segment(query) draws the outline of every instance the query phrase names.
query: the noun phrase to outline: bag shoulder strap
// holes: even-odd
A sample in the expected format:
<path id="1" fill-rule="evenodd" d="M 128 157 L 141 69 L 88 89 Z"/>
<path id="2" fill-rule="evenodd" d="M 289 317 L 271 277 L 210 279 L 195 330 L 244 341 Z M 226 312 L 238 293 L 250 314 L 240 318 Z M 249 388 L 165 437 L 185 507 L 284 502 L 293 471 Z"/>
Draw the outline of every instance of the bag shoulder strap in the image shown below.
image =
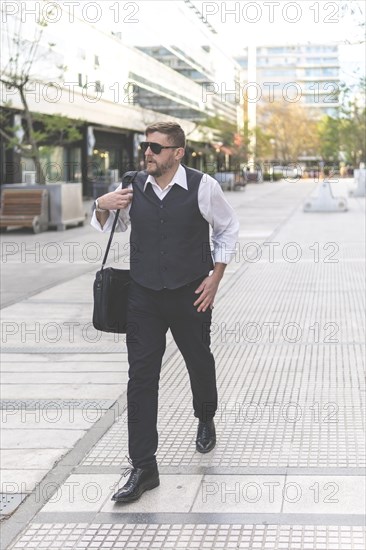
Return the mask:
<path id="1" fill-rule="evenodd" d="M 116 212 L 111 231 L 110 235 L 104 256 L 102 263 L 101 269 L 103 270 L 105 266 L 110 248 L 115 230 L 120 211 L 119 208 Z M 135 179 L 139 171 L 129 171 L 124 174 L 122 180 L 122 189 L 128 187 Z"/>

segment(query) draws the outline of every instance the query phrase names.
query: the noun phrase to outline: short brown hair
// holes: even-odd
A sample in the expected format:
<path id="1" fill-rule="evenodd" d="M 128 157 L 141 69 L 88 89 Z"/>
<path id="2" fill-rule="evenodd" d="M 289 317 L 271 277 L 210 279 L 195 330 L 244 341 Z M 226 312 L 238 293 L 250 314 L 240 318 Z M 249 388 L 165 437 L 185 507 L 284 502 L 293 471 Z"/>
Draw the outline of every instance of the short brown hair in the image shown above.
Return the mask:
<path id="1" fill-rule="evenodd" d="M 148 126 L 145 131 L 145 135 L 155 132 L 159 132 L 168 136 L 170 142 L 176 146 L 185 148 L 186 143 L 185 140 L 185 134 L 183 130 L 179 124 L 172 122 L 158 122 Z"/>

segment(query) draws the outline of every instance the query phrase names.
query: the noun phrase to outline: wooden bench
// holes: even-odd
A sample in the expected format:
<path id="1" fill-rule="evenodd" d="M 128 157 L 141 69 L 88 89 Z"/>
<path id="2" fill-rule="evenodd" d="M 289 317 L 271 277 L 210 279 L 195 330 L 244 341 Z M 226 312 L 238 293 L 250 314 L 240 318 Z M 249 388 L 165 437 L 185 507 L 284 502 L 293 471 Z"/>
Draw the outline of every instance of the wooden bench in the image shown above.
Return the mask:
<path id="1" fill-rule="evenodd" d="M 45 189 L 16 189 L 3 189 L 2 196 L 0 218 L 0 228 L 3 229 L 9 227 L 28 227 L 33 228 L 34 233 L 38 233 L 48 228 L 48 191 Z"/>

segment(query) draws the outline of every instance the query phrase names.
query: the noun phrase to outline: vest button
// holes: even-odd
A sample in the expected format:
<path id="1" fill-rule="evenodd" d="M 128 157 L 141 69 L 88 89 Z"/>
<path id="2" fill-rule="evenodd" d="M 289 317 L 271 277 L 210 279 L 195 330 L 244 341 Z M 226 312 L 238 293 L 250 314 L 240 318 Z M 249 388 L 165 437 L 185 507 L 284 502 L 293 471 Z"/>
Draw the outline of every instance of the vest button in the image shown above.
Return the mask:
<path id="1" fill-rule="evenodd" d="M 164 222 L 164 220 L 162 219 L 160 219 L 160 223 L 163 224 Z"/>
<path id="2" fill-rule="evenodd" d="M 163 207 L 164 209 L 164 205 L 160 205 L 161 210 Z"/>

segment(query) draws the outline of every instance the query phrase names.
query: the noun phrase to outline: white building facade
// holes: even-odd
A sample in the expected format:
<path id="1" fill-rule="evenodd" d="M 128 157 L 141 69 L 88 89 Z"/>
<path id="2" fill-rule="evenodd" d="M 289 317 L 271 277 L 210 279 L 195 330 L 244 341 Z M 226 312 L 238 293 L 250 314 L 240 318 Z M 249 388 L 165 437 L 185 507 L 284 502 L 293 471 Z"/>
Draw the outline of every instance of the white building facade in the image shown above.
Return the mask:
<path id="1" fill-rule="evenodd" d="M 90 184 L 97 180 L 102 183 L 120 177 L 124 171 L 140 161 L 138 146 L 147 125 L 158 120 L 175 120 L 184 128 L 190 143 L 214 140 L 213 132 L 207 129 L 203 132 L 198 122 L 217 114 L 235 121 L 237 106 L 227 102 L 225 97 L 221 102 L 207 87 L 208 78 L 220 78 L 220 68 L 231 62 L 233 76 L 238 67 L 237 62 L 222 55 L 218 59 L 217 52 L 205 37 L 205 49 L 195 46 L 202 51 L 201 65 L 210 66 L 203 82 L 194 78 L 128 44 L 124 32 L 119 32 L 112 6 L 127 4 L 118 2 L 88 2 L 88 12 L 77 2 L 48 2 L 49 12 L 41 2 L 2 3 L 1 44 L 2 48 L 1 69 L 5 80 L 9 76 L 10 58 L 19 53 L 19 66 L 27 62 L 31 56 L 41 21 L 46 22 L 30 71 L 30 80 L 25 90 L 30 110 L 47 115 L 63 115 L 81 123 L 83 135 L 82 141 L 65 147 L 58 146 L 47 152 L 49 164 L 61 166 L 63 181 L 83 181 L 84 194 L 90 194 Z M 3 168 L 0 181 L 10 183 L 19 181 L 23 171 L 32 171 L 31 161 L 20 158 L 16 151 L 7 149 L 3 142 L 2 151 Z M 16 116 L 22 115 L 23 107 L 18 91 L 1 84 L 1 105 Z M 190 25 L 192 17 L 198 27 L 204 25 L 184 2 L 178 8 L 183 10 L 182 24 Z M 189 40 L 181 45 L 178 57 L 191 57 Z M 134 15 L 129 9 L 120 13 L 120 17 L 133 21 Z M 135 28 L 138 34 L 141 27 L 136 19 Z M 46 176 L 50 181 L 55 175 L 51 173 Z M 14 41 L 20 38 L 22 43 L 17 45 Z"/>
<path id="2" fill-rule="evenodd" d="M 287 44 L 272 46 L 258 46 L 249 50 L 245 49 L 242 55 L 235 58 L 246 73 L 245 79 L 248 84 L 248 62 L 255 66 L 255 84 L 258 88 L 258 103 L 272 103 L 276 101 L 298 102 L 306 108 L 311 118 L 319 118 L 324 115 L 335 116 L 339 105 L 338 97 L 340 89 L 340 74 L 339 49 L 337 44 Z"/>

